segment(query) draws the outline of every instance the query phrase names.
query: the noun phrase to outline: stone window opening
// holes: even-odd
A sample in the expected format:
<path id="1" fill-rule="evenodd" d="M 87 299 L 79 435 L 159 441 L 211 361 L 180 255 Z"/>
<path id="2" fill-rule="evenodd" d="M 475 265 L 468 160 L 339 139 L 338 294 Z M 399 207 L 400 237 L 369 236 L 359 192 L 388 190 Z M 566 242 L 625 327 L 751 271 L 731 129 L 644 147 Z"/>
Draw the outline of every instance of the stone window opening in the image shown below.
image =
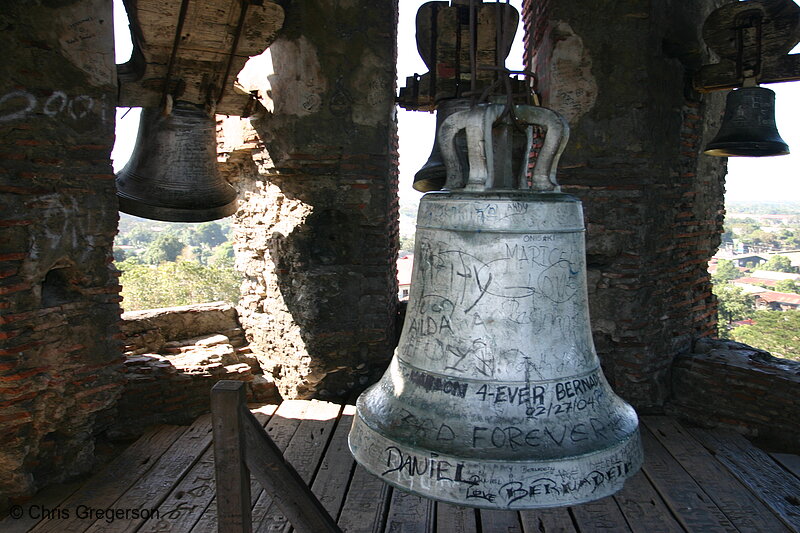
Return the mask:
<path id="1" fill-rule="evenodd" d="M 767 206 L 778 209 L 782 207 L 774 199 L 781 198 L 791 203 L 797 199 L 784 178 L 794 175 L 798 157 L 795 150 L 792 154 L 778 157 L 733 157 L 728 159 L 725 198 L 725 229 L 719 249 L 710 262 L 719 311 L 718 332 L 721 339 L 733 342 L 737 341 L 771 352 L 777 362 L 800 359 L 800 355 L 788 353 L 782 354 L 779 346 L 762 334 L 763 327 L 752 333 L 754 320 L 763 311 L 772 311 L 773 315 L 767 318 L 769 323 L 781 324 L 779 318 L 790 319 L 795 315 L 779 315 L 773 313 L 790 313 L 800 306 L 800 295 L 787 294 L 793 284 L 786 281 L 796 277 L 795 286 L 800 285 L 798 274 L 787 272 L 770 272 L 771 265 L 764 266 L 770 257 L 777 255 L 793 258 L 796 247 L 776 237 L 785 229 L 800 233 L 788 218 L 769 216 L 777 213 L 763 211 Z M 791 148 L 800 144 L 800 126 L 791 120 L 797 98 L 800 98 L 800 83 L 789 82 L 764 85 L 776 93 L 775 116 L 778 131 Z M 751 236 L 760 233 L 765 242 L 753 241 Z M 743 211 L 747 206 L 763 210 L 755 213 Z M 792 320 L 785 320 L 782 329 L 790 330 Z M 800 45 L 789 53 L 800 54 Z M 748 308 L 744 310 L 745 300 L 749 300 Z"/>
<path id="2" fill-rule="evenodd" d="M 183 242 L 184 246 L 179 251 L 175 248 L 178 244 L 164 242 L 164 259 L 171 263 L 181 260 L 192 260 L 199 264 L 172 265 L 159 273 L 159 264 L 152 264 L 147 268 L 139 268 L 132 259 L 146 251 L 143 246 L 139 249 L 131 244 L 127 229 L 136 224 L 143 229 L 138 232 L 150 232 L 153 238 L 169 234 L 180 235 L 183 241 L 200 238 L 197 233 L 220 226 L 229 227 L 230 218 L 208 223 L 172 223 L 145 219 L 120 213 L 120 232 L 115 239 L 114 255 L 117 266 L 122 272 L 123 297 L 128 296 L 121 304 L 125 311 L 138 311 L 142 309 L 206 303 L 221 299 L 234 305 L 238 296 L 219 297 L 221 293 L 233 295 L 230 258 L 232 250 L 219 251 L 217 262 L 225 262 L 225 280 L 213 279 L 220 273 L 207 271 L 214 246 L 203 249 L 200 242 Z M 130 21 L 125 0 L 114 0 L 114 35 L 115 59 L 120 80 L 137 79 L 141 76 L 144 58 L 136 36 L 140 33 L 137 21 Z M 115 173 L 121 171 L 130 159 L 136 143 L 141 115 L 141 107 L 118 107 L 116 112 L 115 141 L 111 156 Z M 219 235 L 213 235 L 213 245 L 219 245 Z M 218 289 L 221 284 L 225 285 L 225 290 L 214 290 L 215 285 Z M 159 262 L 153 256 L 147 263 Z M 132 290 L 137 292 L 137 298 L 131 296 Z"/>
<path id="3" fill-rule="evenodd" d="M 249 401 L 276 403 L 281 400 L 271 376 L 265 374 L 249 347 L 234 307 L 238 303 L 241 280 L 233 270 L 232 244 L 227 232 L 233 217 L 202 223 L 175 223 L 139 218 L 121 212 L 113 250 L 116 267 L 120 272 L 122 314 L 120 324 L 126 369 L 127 384 L 117 404 L 120 422 L 110 424 L 105 433 L 116 441 L 139 435 L 150 423 L 188 423 L 207 410 L 206 394 L 215 381 L 222 379 L 246 381 Z M 120 81 L 140 78 L 144 59 L 136 38 L 138 24 L 128 22 L 128 0 L 114 0 L 115 60 Z M 118 107 L 116 111 L 115 139 L 111 157 L 115 174 L 122 170 L 132 155 L 138 136 L 142 107 Z M 172 234 L 181 244 L 164 239 L 160 251 L 167 254 L 159 261 L 153 249 L 150 260 L 136 260 L 147 252 L 147 245 L 160 237 Z M 184 406 L 178 412 L 169 406 L 176 404 Z"/>

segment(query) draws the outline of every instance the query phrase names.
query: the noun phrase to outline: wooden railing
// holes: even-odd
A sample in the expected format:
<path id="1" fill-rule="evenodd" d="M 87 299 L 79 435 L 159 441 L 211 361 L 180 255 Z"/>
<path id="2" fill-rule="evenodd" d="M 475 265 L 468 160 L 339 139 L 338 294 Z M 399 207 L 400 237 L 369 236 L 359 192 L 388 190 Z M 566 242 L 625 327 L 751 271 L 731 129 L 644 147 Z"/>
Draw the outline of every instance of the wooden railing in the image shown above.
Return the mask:
<path id="1" fill-rule="evenodd" d="M 211 392 L 211 404 L 216 485 L 218 528 L 218 533 L 252 533 L 250 483 L 250 473 L 264 487 L 298 533 L 342 533 L 337 525 L 292 466 L 285 461 L 280 451 L 254 416 L 247 408 L 244 382 L 223 380 L 216 383 Z"/>

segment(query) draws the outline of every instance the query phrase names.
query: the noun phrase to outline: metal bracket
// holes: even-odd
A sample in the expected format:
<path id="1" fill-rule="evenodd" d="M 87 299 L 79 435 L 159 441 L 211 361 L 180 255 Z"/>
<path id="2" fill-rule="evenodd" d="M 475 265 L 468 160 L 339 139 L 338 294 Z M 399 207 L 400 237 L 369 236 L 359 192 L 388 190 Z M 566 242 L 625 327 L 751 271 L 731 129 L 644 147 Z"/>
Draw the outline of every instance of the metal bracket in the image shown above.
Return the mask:
<path id="1" fill-rule="evenodd" d="M 558 162 L 567 144 L 569 137 L 569 124 L 563 116 L 549 108 L 518 105 L 514 107 L 517 118 L 525 124 L 542 126 L 546 128 L 544 142 L 536 161 L 532 177 L 532 189 L 539 191 L 551 191 L 556 192 L 561 191 L 556 179 Z M 521 183 L 525 181 L 529 156 L 524 159 L 523 173 Z M 529 125 L 527 129 L 532 144 L 532 129 Z"/>
<path id="2" fill-rule="evenodd" d="M 471 109 L 454 113 L 443 122 L 437 136 L 447 172 L 445 188 L 450 190 L 463 188 L 468 191 L 483 191 L 496 182 L 494 174 L 494 152 L 492 134 L 492 125 L 506 111 L 506 106 L 497 104 L 480 104 Z M 551 109 L 522 105 L 516 105 L 512 108 L 518 121 L 526 125 L 527 145 L 526 154 L 518 168 L 516 189 L 528 189 L 526 176 L 533 137 L 533 125 L 543 126 L 546 130 L 544 142 L 534 166 L 531 189 L 540 192 L 559 192 L 560 188 L 556 180 L 556 173 L 558 161 L 566 146 L 569 135 L 569 125 L 565 118 Z M 467 149 L 469 164 L 469 175 L 465 176 L 455 143 L 456 134 L 464 130 L 467 138 Z"/>

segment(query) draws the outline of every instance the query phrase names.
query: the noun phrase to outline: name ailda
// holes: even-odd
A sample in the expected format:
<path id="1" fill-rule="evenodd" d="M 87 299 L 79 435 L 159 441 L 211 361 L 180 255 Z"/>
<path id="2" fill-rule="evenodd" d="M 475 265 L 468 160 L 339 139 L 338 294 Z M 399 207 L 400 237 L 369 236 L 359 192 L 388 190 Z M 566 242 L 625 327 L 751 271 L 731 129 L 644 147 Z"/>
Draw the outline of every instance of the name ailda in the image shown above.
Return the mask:
<path id="1" fill-rule="evenodd" d="M 447 332 L 452 335 L 453 332 L 450 321 L 447 316 L 443 315 L 437 317 L 429 316 L 412 319 L 409 328 L 409 333 L 418 336 L 425 336 L 434 335 Z"/>

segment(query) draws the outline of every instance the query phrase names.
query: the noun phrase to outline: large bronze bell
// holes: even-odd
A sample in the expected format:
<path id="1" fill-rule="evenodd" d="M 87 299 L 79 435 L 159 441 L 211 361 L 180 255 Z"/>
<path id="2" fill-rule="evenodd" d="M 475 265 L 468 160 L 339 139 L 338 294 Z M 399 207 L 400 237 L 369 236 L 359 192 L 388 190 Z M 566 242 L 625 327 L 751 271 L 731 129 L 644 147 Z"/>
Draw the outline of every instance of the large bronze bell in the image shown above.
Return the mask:
<path id="1" fill-rule="evenodd" d="M 176 222 L 201 222 L 227 217 L 237 210 L 236 190 L 222 178 L 217 167 L 216 128 L 214 118 L 194 104 L 177 102 L 168 116 L 155 108 L 143 108 L 136 144 L 130 160 L 118 174 L 116 180 L 120 211 L 144 218 Z"/>
<path id="2" fill-rule="evenodd" d="M 486 189 L 485 183 L 512 183 L 514 179 L 493 179 L 492 123 L 503 112 L 503 105 L 483 105 L 450 115 L 438 133 L 443 157 L 447 167 L 449 191 L 427 193 L 421 200 L 418 215 L 414 263 L 408 308 L 398 347 L 384 377 L 360 396 L 348 444 L 358 463 L 389 484 L 428 498 L 474 507 L 511 509 L 568 506 L 599 499 L 615 492 L 641 467 L 642 453 L 636 412 L 613 392 L 602 373 L 593 344 L 588 313 L 584 232 L 581 203 L 576 197 L 560 193 L 553 174 L 569 130 L 563 118 L 548 109 L 516 106 L 516 116 L 548 128 L 534 171 L 533 190 L 527 190 L 527 179 L 512 189 Z M 461 176 L 453 136 L 465 129 L 469 159 L 469 176 Z M 524 175 L 527 159 L 513 170 Z"/>
<path id="3" fill-rule="evenodd" d="M 788 146 L 778 133 L 775 120 L 775 94 L 772 90 L 761 87 L 744 87 L 729 92 L 726 101 L 726 107 L 721 127 L 717 135 L 707 146 L 704 153 L 708 155 L 729 157 L 734 156 L 755 157 L 785 155 L 789 153 Z"/>

